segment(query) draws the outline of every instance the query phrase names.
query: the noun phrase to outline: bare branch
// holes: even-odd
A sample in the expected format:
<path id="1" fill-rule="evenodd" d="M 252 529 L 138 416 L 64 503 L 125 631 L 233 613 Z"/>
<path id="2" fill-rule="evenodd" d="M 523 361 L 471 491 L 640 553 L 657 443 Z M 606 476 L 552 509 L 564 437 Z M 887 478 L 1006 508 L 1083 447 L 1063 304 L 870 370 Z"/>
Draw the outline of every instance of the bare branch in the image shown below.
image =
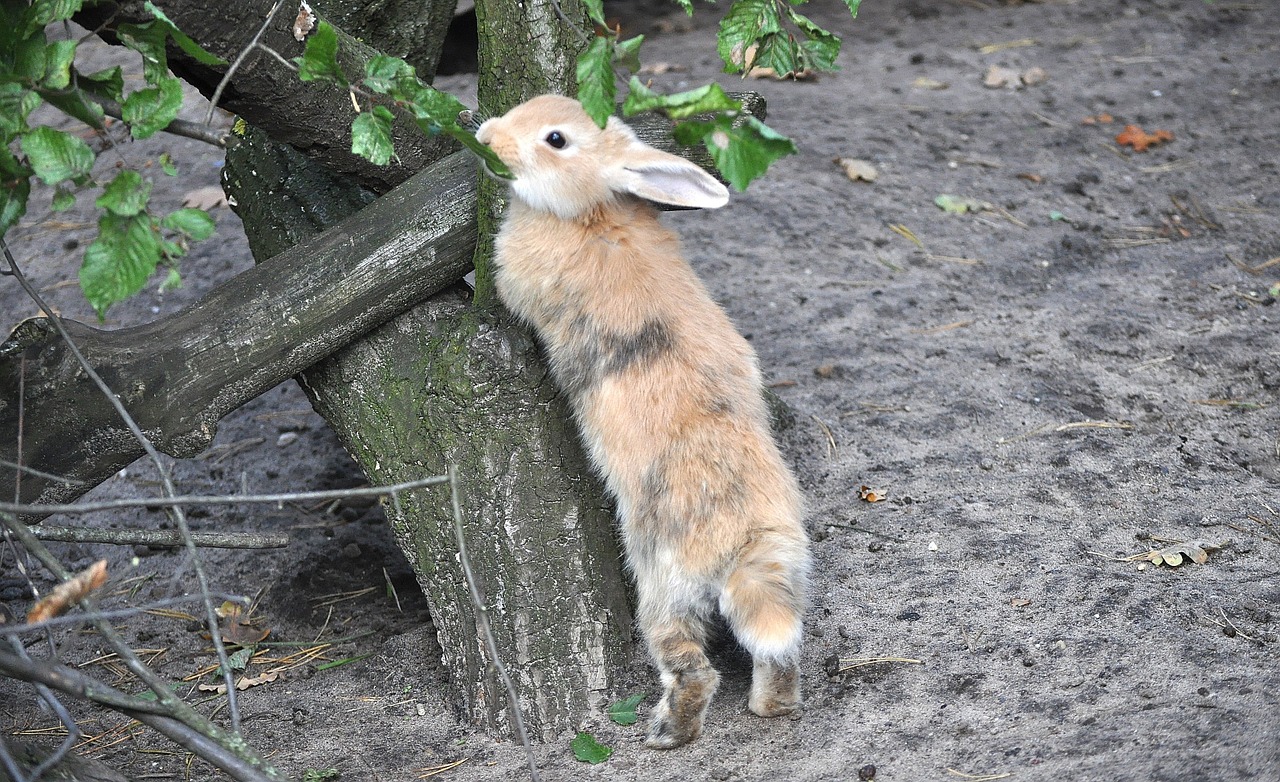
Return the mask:
<path id="1" fill-rule="evenodd" d="M 236 58 L 231 64 L 213 92 L 205 119 L 205 125 L 210 125 L 219 102 L 226 87 L 230 82 L 247 56 L 258 44 L 261 38 L 274 19 L 282 4 L 282 0 L 276 0 L 263 23 L 246 47 L 244 47 Z"/>
<path id="2" fill-rule="evenodd" d="M 63 514 L 72 515 L 107 510 L 142 507 L 163 507 L 183 505 L 224 505 L 318 501 L 365 497 L 393 496 L 402 492 L 447 483 L 450 479 L 446 476 L 433 476 L 417 480 L 383 486 L 301 492 L 251 495 L 181 495 L 163 498 L 129 498 L 61 505 L 0 503 L 0 511 L 18 514 Z"/>
<path id="3" fill-rule="evenodd" d="M 114 529 L 36 525 L 31 528 L 34 535 L 41 540 L 48 541 L 78 543 L 99 543 L 117 545 L 144 545 L 156 547 L 182 547 L 186 543 L 178 531 L 145 529 Z M 196 547 L 209 548 L 250 549 L 283 548 L 289 544 L 289 535 L 282 533 L 267 533 L 195 532 L 190 536 Z"/>

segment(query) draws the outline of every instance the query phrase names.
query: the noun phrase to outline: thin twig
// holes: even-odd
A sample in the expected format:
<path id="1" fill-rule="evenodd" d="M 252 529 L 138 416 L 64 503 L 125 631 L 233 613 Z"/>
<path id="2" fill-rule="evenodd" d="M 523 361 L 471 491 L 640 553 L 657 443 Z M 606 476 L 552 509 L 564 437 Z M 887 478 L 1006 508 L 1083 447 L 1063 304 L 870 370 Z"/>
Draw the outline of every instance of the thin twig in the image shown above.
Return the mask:
<path id="1" fill-rule="evenodd" d="M 282 4 L 282 0 L 276 0 L 265 20 L 249 43 L 231 64 L 216 88 L 210 100 L 210 104 L 204 122 L 206 126 L 211 125 L 216 110 L 224 90 L 249 53 L 254 49 L 271 23 Z"/>
<path id="2" fill-rule="evenodd" d="M 6 467 L 21 473 L 43 478 L 50 481 L 61 483 L 65 485 L 82 485 L 83 481 L 76 480 L 46 472 L 21 464 L 3 459 L 0 459 L 0 467 Z"/>
<path id="3" fill-rule="evenodd" d="M 161 130 L 172 135 L 189 138 L 222 148 L 226 147 L 229 131 L 225 129 L 216 129 L 200 124 L 180 119 L 174 119 Z M 123 110 L 120 104 L 110 99 L 85 93 L 89 99 L 97 103 L 108 116 L 123 120 Z"/>
<path id="4" fill-rule="evenodd" d="M 487 609 L 470 562 L 464 534 L 456 470 L 452 464 L 448 469 L 455 536 L 462 568 L 472 602 L 476 612 L 476 625 L 484 639 L 490 659 L 506 690 L 513 722 L 519 739 L 524 747 L 532 781 L 540 782 L 540 777 L 526 729 L 516 689 L 499 656 L 496 639 L 489 622 Z"/>
<path id="5" fill-rule="evenodd" d="M 81 514 L 99 511 L 141 507 L 173 507 L 187 505 L 227 505 L 319 501 L 337 500 L 358 497 L 376 497 L 394 495 L 409 490 L 448 483 L 448 476 L 433 476 L 427 478 L 380 487 L 362 487 L 346 489 L 287 493 L 224 495 L 178 495 L 161 498 L 127 498 L 62 505 L 20 505 L 0 502 L 0 511 L 19 514 Z"/>
<path id="6" fill-rule="evenodd" d="M 60 317 L 55 314 L 23 274 L 4 239 L 0 236 L 0 245 L 13 276 L 32 299 L 44 312 L 49 313 L 49 319 L 86 375 L 95 383 L 157 468 L 166 496 L 175 497 L 177 493 L 159 453 L 124 406 L 122 401 L 110 388 L 87 360 L 64 326 Z M 223 667 L 223 675 L 227 688 L 228 707 L 232 733 L 238 737 L 240 733 L 240 716 L 235 694 L 233 674 L 218 626 L 218 620 L 213 603 L 209 596 L 208 580 L 202 560 L 191 539 L 191 531 L 180 505 L 170 508 L 170 515 L 176 523 L 186 543 L 188 555 L 191 559 L 201 594 L 205 596 L 204 602 L 206 623 L 218 658 Z M 150 670 L 135 657 L 136 667 L 150 674 Z M 169 697 L 161 684 L 161 691 L 157 692 L 157 698 Z M 152 674 L 152 681 L 159 684 L 159 679 Z"/>
<path id="7" fill-rule="evenodd" d="M 118 545 L 144 545 L 156 547 L 182 547 L 186 543 L 177 531 L 152 529 L 107 529 L 35 525 L 30 529 L 39 540 L 78 543 L 98 543 Z M 211 548 L 250 549 L 283 548 L 289 544 L 289 535 L 282 533 L 250 533 L 196 532 L 190 537 L 197 547 Z"/>

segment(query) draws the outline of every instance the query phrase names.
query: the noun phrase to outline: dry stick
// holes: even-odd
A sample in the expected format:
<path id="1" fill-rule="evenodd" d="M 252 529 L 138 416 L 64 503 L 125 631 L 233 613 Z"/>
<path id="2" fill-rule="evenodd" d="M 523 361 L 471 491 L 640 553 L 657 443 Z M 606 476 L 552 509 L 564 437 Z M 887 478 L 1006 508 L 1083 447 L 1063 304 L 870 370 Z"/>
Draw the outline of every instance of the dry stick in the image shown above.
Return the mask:
<path id="1" fill-rule="evenodd" d="M 78 543 L 97 543 L 117 545 L 144 545 L 158 547 L 182 547 L 186 543 L 177 531 L 144 529 L 103 529 L 38 525 L 32 527 L 33 534 L 40 540 L 48 541 Z M 240 533 L 194 532 L 191 539 L 197 547 L 237 549 L 261 549 L 286 547 L 291 539 L 284 533 Z"/>
<path id="2" fill-rule="evenodd" d="M 105 609 L 83 610 L 79 613 L 70 613 L 29 624 L 0 624 L 0 636 L 15 635 L 41 629 L 86 622 L 94 622 L 126 618 L 176 605 L 195 602 L 201 599 L 199 595 L 183 595 L 158 600 L 141 606 L 117 609 Z M 227 601 L 243 604 L 248 602 L 245 596 L 214 592 L 213 595 Z"/>
<path id="3" fill-rule="evenodd" d="M 3 459 L 0 459 L 0 467 L 6 467 L 14 470 L 18 472 L 65 484 L 82 484 L 83 482 L 46 472 L 24 465 Z"/>
<path id="4" fill-rule="evenodd" d="M 377 487 L 361 487 L 348 489 L 266 494 L 214 495 L 178 495 L 162 498 L 128 498 L 63 505 L 25 505 L 0 503 L 0 511 L 21 514 L 76 514 L 136 507 L 164 507 L 186 505 L 223 505 L 319 501 L 336 500 L 359 497 L 376 497 L 394 495 L 409 490 L 447 483 L 450 479 L 446 476 L 434 476 L 417 480 Z"/>
<path id="5" fill-rule="evenodd" d="M 229 67 L 222 79 L 217 86 L 210 100 L 210 104 L 205 118 L 204 125 L 211 125 L 213 116 L 220 101 L 223 91 L 247 56 L 257 45 L 262 36 L 270 25 L 282 4 L 282 0 L 277 0 L 271 9 L 264 22 L 247 46 L 243 49 Z"/>
<path id="6" fill-rule="evenodd" d="M 238 782 L 277 782 L 279 777 L 266 773 L 240 757 L 230 746 L 168 713 L 161 703 L 138 699 L 100 682 L 75 669 L 61 665 L 42 664 L 0 652 L 0 673 L 28 681 L 37 681 L 53 689 L 112 708 L 148 726 L 221 769 Z"/>
<path id="7" fill-rule="evenodd" d="M 55 750 L 31 770 L 29 778 L 33 782 L 37 781 L 47 772 L 63 760 L 80 740 L 82 733 L 70 714 L 50 689 L 45 684 L 33 683 L 33 686 L 41 700 L 51 709 L 67 729 L 67 735 Z M 20 641 L 15 637 L 10 637 L 9 642 L 18 656 L 25 659 L 30 659 Z M 0 743 L 0 749 L 3 753 L 6 766 L 16 765 L 8 754 L 7 748 Z M 10 773 L 16 781 L 19 777 L 11 769 Z"/>
<path id="8" fill-rule="evenodd" d="M 517 735 L 523 745 L 533 782 L 541 782 L 529 740 L 515 687 L 499 657 L 496 639 L 489 623 L 487 611 L 469 559 L 462 523 L 462 517 L 456 477 L 456 467 L 451 465 L 448 470 L 455 536 L 464 575 L 476 614 L 476 624 L 483 637 L 492 663 L 505 687 Z"/>
<path id="9" fill-rule="evenodd" d="M 86 374 L 99 388 L 156 466 L 166 495 L 170 497 L 176 496 L 177 492 L 158 452 L 116 395 L 87 361 L 58 317 L 25 277 L 3 238 L 0 236 L 0 246 L 13 276 L 37 305 L 46 313 L 70 351 Z M 208 580 L 198 551 L 191 540 L 191 533 L 185 515 L 180 506 L 173 506 L 169 511 L 184 538 L 204 601 L 206 622 L 225 680 L 232 733 L 238 737 L 240 733 L 240 716 L 235 694 L 233 674 L 218 625 L 218 620 L 213 603 L 209 596 Z M 162 685 L 156 696 L 179 702 Z M 151 672 L 135 655 L 136 669 Z M 127 645 L 116 635 L 121 645 L 127 650 Z M 152 681 L 160 683 L 159 677 L 151 676 Z"/>

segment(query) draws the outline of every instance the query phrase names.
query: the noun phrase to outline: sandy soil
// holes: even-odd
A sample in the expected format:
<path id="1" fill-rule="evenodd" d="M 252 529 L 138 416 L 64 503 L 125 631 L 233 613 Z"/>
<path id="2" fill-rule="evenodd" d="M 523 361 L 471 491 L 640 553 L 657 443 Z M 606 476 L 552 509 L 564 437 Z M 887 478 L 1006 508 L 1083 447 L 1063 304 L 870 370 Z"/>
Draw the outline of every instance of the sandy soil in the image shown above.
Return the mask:
<path id="1" fill-rule="evenodd" d="M 1016 780 L 1280 780 L 1280 311 L 1268 290 L 1280 280 L 1280 265 L 1248 272 L 1280 254 L 1280 4 L 1161 0 L 1096 0 L 978 8 L 979 3 L 869 0 L 855 24 L 835 2 L 812 13 L 846 36 L 844 71 L 807 83 L 750 82 L 770 98 L 771 122 L 802 148 L 723 211 L 674 215 L 695 266 L 757 348 L 770 383 L 797 413 L 783 440 L 808 494 L 817 565 L 803 667 L 808 708 L 802 718 L 762 721 L 745 712 L 748 673 L 739 655 L 724 655 L 725 681 L 700 742 L 672 753 L 644 750 L 641 730 L 591 716 L 583 725 L 616 753 L 598 767 L 575 762 L 566 739 L 535 749 L 545 779 L 843 780 L 874 769 L 875 780 L 941 780 L 1000 774 Z M 326 658 L 369 657 L 328 671 L 305 664 L 242 697 L 248 737 L 287 772 L 339 767 L 345 780 L 410 780 L 443 763 L 467 761 L 439 777 L 464 782 L 522 776 L 522 750 L 472 732 L 437 695 L 440 676 L 429 615 L 376 505 L 237 507 L 193 512 L 198 528 L 291 531 L 293 543 L 280 551 L 211 553 L 209 561 L 218 590 L 259 596 L 258 612 L 276 640 L 335 640 Z M 364 479 L 291 382 L 248 404 L 224 421 L 214 450 L 175 469 L 187 492 L 301 490 L 355 485 Z M 15 234 L 14 249 L 66 316 L 93 318 L 73 284 L 89 212 L 75 212 Z M 198 246 L 184 267 L 187 287 L 162 296 L 152 290 L 111 313 L 111 326 L 174 310 L 252 262 L 234 216 L 220 210 L 218 238 Z M 184 755 L 115 714 L 83 713 L 89 753 L 136 775 L 184 775 Z M 73 566 L 109 556 L 117 592 L 139 602 L 167 595 L 184 559 L 171 551 L 58 545 Z M 691 29 L 654 36 L 646 59 L 684 68 L 652 77 L 664 90 L 719 77 L 709 14 Z M 155 666 L 177 680 L 211 661 L 204 641 L 183 618 L 150 617 L 125 623 L 138 648 L 161 650 Z M 122 149 L 135 162 L 169 149 L 185 170 L 179 181 L 157 177 L 158 199 L 217 182 L 217 156 L 193 143 L 163 139 Z M 21 686 L 0 681 L 1 729 L 24 734 L 56 724 Z M 1173 568 L 1122 560 L 1180 540 L 1214 547 L 1205 563 Z M 96 498 L 155 492 L 153 467 L 139 463 L 93 492 Z M 1113 140 L 1127 122 L 1172 132 L 1174 140 L 1138 155 Z M 982 86 L 989 66 L 1044 70 L 1048 80 L 1018 89 Z M 10 280 L 0 283 L 4 327 L 34 312 Z M 65 659 L 89 662 L 101 652 L 94 635 L 63 634 Z M 25 611 L 25 586 L 4 554 L 0 598 Z M 850 181 L 832 160 L 862 158 L 880 170 L 875 184 Z M 657 691 L 654 672 L 637 657 L 622 694 Z M 163 513 L 143 511 L 93 519 L 98 524 L 164 526 Z M 934 204 L 945 193 L 991 205 L 979 213 L 949 214 Z M 89 666 L 110 681 L 120 673 L 101 660 Z M 854 659 L 911 658 L 848 669 Z M 874 504 L 859 498 L 864 484 L 885 496 Z M 448 77 L 446 87 L 466 91 L 467 77 Z M 1106 112 L 1114 124 L 1083 124 Z"/>

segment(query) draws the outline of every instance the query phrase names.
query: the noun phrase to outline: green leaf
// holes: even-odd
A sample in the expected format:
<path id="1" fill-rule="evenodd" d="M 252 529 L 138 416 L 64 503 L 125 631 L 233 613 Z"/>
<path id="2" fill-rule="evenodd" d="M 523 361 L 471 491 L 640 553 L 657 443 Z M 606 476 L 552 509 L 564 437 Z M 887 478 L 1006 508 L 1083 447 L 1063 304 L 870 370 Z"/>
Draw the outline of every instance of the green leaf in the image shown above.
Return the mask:
<path id="1" fill-rule="evenodd" d="M 347 80 L 336 59 L 338 47 L 336 32 L 332 25 L 322 20 L 307 39 L 303 56 L 293 58 L 299 69 L 298 74 L 300 81 L 310 81 L 331 82 L 346 86 Z"/>
<path id="2" fill-rule="evenodd" d="M 216 223 L 210 215 L 200 209 L 192 208 L 183 208 L 170 213 L 159 222 L 162 227 L 181 233 L 196 241 L 200 241 L 209 238 L 216 229 Z"/>
<path id="3" fill-rule="evenodd" d="M 0 134 L 6 143 L 27 129 L 26 117 L 42 102 L 39 95 L 14 82 L 0 83 Z"/>
<path id="4" fill-rule="evenodd" d="M 76 79 L 79 86 L 89 92 L 119 101 L 122 99 L 124 85 L 122 71 L 119 65 L 89 74 L 79 74 Z"/>
<path id="5" fill-rule="evenodd" d="M 383 106 L 375 106 L 372 111 L 363 112 L 356 117 L 352 124 L 352 153 L 357 154 L 367 159 L 375 165 L 386 165 L 394 155 L 394 147 L 391 134 L 394 117 L 390 110 Z"/>
<path id="6" fill-rule="evenodd" d="M 797 152 L 794 143 L 755 118 L 750 116 L 735 126 L 729 117 L 721 117 L 711 121 L 690 121 L 677 126 L 674 131 L 677 142 L 688 144 L 700 140 L 704 142 L 718 169 L 736 190 L 744 191 L 751 181 L 762 175 L 774 161 Z"/>
<path id="7" fill-rule="evenodd" d="M 371 90 L 398 98 L 402 97 L 400 93 L 408 81 L 417 81 L 416 70 L 401 58 L 380 54 L 376 54 L 366 64 L 366 73 L 363 84 Z"/>
<path id="8" fill-rule="evenodd" d="M 84 0 L 36 0 L 31 5 L 27 15 L 28 30 L 37 32 L 53 22 L 66 20 L 81 9 Z"/>
<path id="9" fill-rule="evenodd" d="M 765 36 L 781 32 L 781 21 L 774 0 L 736 0 L 719 24 L 717 50 L 725 66 L 724 71 L 728 73 L 746 72 L 754 63 L 754 58 L 748 59 L 748 50 Z"/>
<path id="10" fill-rule="evenodd" d="M 42 35 L 19 41 L 12 51 L 12 72 L 20 81 L 24 81 L 31 85 L 40 83 L 44 78 L 48 62 L 44 37 Z"/>
<path id="11" fill-rule="evenodd" d="M 861 0 L 844 0 L 845 3 L 853 17 L 856 18 L 860 7 Z"/>
<path id="12" fill-rule="evenodd" d="M 340 771 L 336 768 L 327 768 L 325 769 L 308 769 L 303 773 L 302 782 L 325 782 L 340 778 Z"/>
<path id="13" fill-rule="evenodd" d="M 591 21 L 602 27 L 607 27 L 603 12 L 603 0 L 583 0 L 583 5 Z"/>
<path id="14" fill-rule="evenodd" d="M 807 38 L 800 46 L 804 68 L 822 71 L 837 70 L 835 63 L 841 48 L 841 39 L 792 9 L 788 8 L 788 16 Z"/>
<path id="15" fill-rule="evenodd" d="M 52 89 L 64 89 L 70 84 L 71 66 L 75 55 L 77 44 L 76 40 L 62 40 L 49 43 L 45 49 L 46 64 L 43 80 L 43 86 Z"/>
<path id="16" fill-rule="evenodd" d="M 56 184 L 63 181 L 88 176 L 96 156 L 84 141 L 67 133 L 47 127 L 39 127 L 23 135 L 21 141 L 21 147 L 36 175 L 47 184 Z"/>
<path id="17" fill-rule="evenodd" d="M 210 66 L 217 66 L 228 65 L 227 61 L 206 50 L 179 29 L 173 23 L 151 0 L 147 0 L 144 4 L 145 8 L 154 15 L 165 28 L 167 33 L 174 43 L 188 55 L 202 64 Z"/>
<path id="18" fill-rule="evenodd" d="M 158 86 L 145 88 L 131 93 L 122 104 L 123 119 L 131 126 L 131 134 L 134 139 L 144 139 L 163 129 L 175 119 L 181 107 L 183 97 L 180 79 L 167 76 Z"/>
<path id="19" fill-rule="evenodd" d="M 681 6 L 688 16 L 692 16 L 694 13 L 694 8 L 691 0 L 676 0 Z"/>
<path id="20" fill-rule="evenodd" d="M 6 174 L 4 181 L 0 182 L 0 236 L 4 235 L 25 214 L 30 192 L 30 181 L 27 177 L 11 178 Z M 2 154 L 11 156 L 5 149 Z"/>
<path id="21" fill-rule="evenodd" d="M 158 288 L 158 292 L 162 294 L 181 287 L 182 283 L 181 275 L 177 268 L 170 267 L 165 279 Z"/>
<path id="22" fill-rule="evenodd" d="M 612 755 L 613 749 L 598 743 L 592 735 L 586 732 L 579 732 L 571 742 L 571 747 L 576 759 L 580 761 L 595 764 L 602 763 Z"/>
<path id="23" fill-rule="evenodd" d="M 616 87 L 615 78 L 612 66 L 614 45 L 611 37 L 595 37 L 585 51 L 578 57 L 577 64 L 578 98 L 587 113 L 599 127 L 603 128 L 615 109 Z"/>
<path id="24" fill-rule="evenodd" d="M 636 693 L 610 705 L 606 711 L 611 720 L 620 725 L 633 725 L 639 720 L 635 709 L 646 697 L 646 693 Z"/>
<path id="25" fill-rule="evenodd" d="M 143 75 L 148 84 L 157 85 L 169 77 L 167 63 L 167 56 L 165 47 L 168 36 L 167 28 L 162 22 L 155 21 L 141 24 L 121 24 L 116 26 L 116 34 L 125 45 L 139 53 L 143 60 Z"/>
<path id="26" fill-rule="evenodd" d="M 51 210 L 57 212 L 66 211 L 74 206 L 76 199 L 75 191 L 58 186 L 55 190 L 51 203 Z"/>
<path id="27" fill-rule="evenodd" d="M 123 169 L 117 175 L 104 189 L 102 195 L 95 200 L 96 205 L 122 217 L 128 217 L 142 213 L 146 209 L 153 183 L 144 180 L 138 172 L 130 169 Z"/>
<path id="28" fill-rule="evenodd" d="M 179 173 L 178 169 L 174 163 L 171 156 L 168 152 L 162 152 L 158 161 L 164 173 L 169 176 L 177 176 Z"/>
<path id="29" fill-rule="evenodd" d="M 792 35 L 786 32 L 767 35 L 759 43 L 752 66 L 771 69 L 780 77 L 797 73 L 803 69 L 801 48 Z"/>
<path id="30" fill-rule="evenodd" d="M 963 214 L 967 212 L 977 212 L 982 211 L 984 204 L 980 201 L 966 197 L 948 194 L 941 194 L 935 198 L 935 204 L 946 212 L 953 214 Z"/>
<path id="31" fill-rule="evenodd" d="M 232 671 L 244 671 L 249 660 L 256 651 L 256 645 L 251 645 L 243 648 L 228 657 L 228 663 Z"/>
<path id="32" fill-rule="evenodd" d="M 68 115 L 77 119 L 94 128 L 101 129 L 103 124 L 104 111 L 98 103 L 88 98 L 88 93 L 84 90 L 50 90 L 42 88 L 37 88 L 40 97 L 56 108 Z"/>
<path id="33" fill-rule="evenodd" d="M 712 83 L 696 89 L 671 95 L 661 95 L 647 88 L 639 78 L 633 76 L 629 85 L 630 91 L 623 107 L 624 115 L 629 116 L 645 111 L 654 110 L 661 111 L 674 120 L 680 120 L 703 114 L 723 111 L 736 112 L 741 109 L 741 103 L 730 98 L 718 84 Z"/>
<path id="34" fill-rule="evenodd" d="M 615 48 L 614 61 L 620 66 L 634 73 L 639 71 L 641 66 L 639 58 L 639 51 L 644 41 L 644 36 L 640 35 L 626 40 L 615 41 Z"/>
<path id="35" fill-rule="evenodd" d="M 154 272 L 162 256 L 161 247 L 152 219 L 146 213 L 129 217 L 122 217 L 108 213 L 99 220 L 99 238 L 87 247 L 79 277 L 84 294 L 101 319 L 110 306 L 131 296 L 140 290 Z"/>

